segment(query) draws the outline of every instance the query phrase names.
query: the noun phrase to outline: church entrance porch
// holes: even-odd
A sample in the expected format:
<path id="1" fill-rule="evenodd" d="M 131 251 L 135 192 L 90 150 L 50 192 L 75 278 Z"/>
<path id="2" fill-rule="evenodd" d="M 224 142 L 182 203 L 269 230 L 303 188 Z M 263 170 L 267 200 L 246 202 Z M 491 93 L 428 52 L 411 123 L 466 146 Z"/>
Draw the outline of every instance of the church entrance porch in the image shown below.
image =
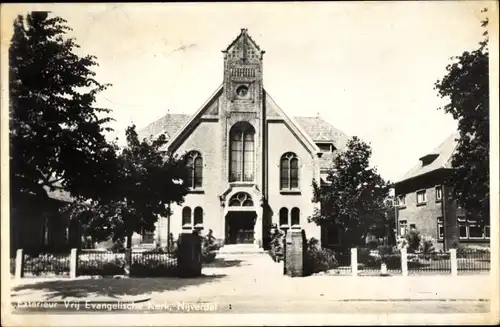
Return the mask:
<path id="1" fill-rule="evenodd" d="M 250 244 L 254 243 L 255 237 L 255 225 L 257 217 L 257 213 L 254 211 L 231 211 L 227 213 L 225 220 L 226 220 L 226 227 L 225 244 Z"/>

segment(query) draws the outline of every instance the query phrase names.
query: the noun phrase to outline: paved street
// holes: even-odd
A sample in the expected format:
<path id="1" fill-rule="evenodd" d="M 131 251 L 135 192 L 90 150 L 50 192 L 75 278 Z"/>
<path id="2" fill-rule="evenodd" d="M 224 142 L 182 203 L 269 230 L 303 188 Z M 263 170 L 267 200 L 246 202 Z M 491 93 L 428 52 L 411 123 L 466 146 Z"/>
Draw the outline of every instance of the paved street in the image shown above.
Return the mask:
<path id="1" fill-rule="evenodd" d="M 394 276 L 388 277 L 312 276 L 304 278 L 291 278 L 283 276 L 282 264 L 273 262 L 267 254 L 223 254 L 213 263 L 203 268 L 204 277 L 187 279 L 175 278 L 134 278 L 116 279 L 110 278 L 94 279 L 82 278 L 75 280 L 23 280 L 12 288 L 12 300 L 22 303 L 16 312 L 48 311 L 53 312 L 125 312 L 176 313 L 181 312 L 248 313 L 297 312 L 318 313 L 322 312 L 335 313 L 361 312 L 372 313 L 473 313 L 488 312 L 490 291 L 489 275 L 465 276 Z M 53 308 L 43 308 L 41 303 L 56 301 Z M 141 301 L 134 304 L 129 301 Z"/>

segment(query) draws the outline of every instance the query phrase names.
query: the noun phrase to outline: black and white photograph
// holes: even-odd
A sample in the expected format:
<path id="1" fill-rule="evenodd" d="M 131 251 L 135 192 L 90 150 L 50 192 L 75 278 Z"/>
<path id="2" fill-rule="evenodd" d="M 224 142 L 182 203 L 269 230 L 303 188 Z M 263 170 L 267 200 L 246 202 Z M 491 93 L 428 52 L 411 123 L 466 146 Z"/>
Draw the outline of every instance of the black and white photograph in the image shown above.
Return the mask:
<path id="1" fill-rule="evenodd" d="M 34 3 L 1 5 L 1 116 L 2 326 L 279 325 L 359 325 L 500 324 L 499 273 L 498 3 L 494 1 L 343 1 L 325 2 Z"/>

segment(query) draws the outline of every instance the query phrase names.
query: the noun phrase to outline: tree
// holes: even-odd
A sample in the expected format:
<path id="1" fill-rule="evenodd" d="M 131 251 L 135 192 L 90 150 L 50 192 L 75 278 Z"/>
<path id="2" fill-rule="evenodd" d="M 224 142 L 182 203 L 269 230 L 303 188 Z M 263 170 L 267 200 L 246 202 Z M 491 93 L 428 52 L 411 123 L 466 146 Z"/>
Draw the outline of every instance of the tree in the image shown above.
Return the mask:
<path id="1" fill-rule="evenodd" d="M 453 190 L 453 196 L 462 207 L 480 223 L 487 223 L 489 219 L 489 200 L 490 196 L 489 185 L 489 69 L 488 35 L 485 31 L 483 41 L 479 42 L 479 47 L 472 51 L 464 51 L 460 56 L 452 57 L 453 62 L 446 67 L 447 73 L 443 78 L 435 83 L 435 88 L 440 96 L 449 100 L 447 104 L 439 109 L 451 114 L 458 123 L 459 136 L 456 150 L 452 158 L 452 165 L 453 169 L 449 179 L 449 183 Z M 487 27 L 488 19 L 482 22 L 482 26 Z"/>
<path id="2" fill-rule="evenodd" d="M 327 227 L 331 225 L 340 226 L 343 236 L 343 246 L 348 247 L 365 244 L 365 239 L 369 232 L 379 236 L 385 236 L 377 234 L 385 233 L 387 220 L 385 199 L 388 193 L 388 185 L 377 172 L 376 168 L 368 167 L 372 151 L 369 145 L 354 137 L 348 141 L 346 150 L 333 157 L 332 167 L 328 172 L 328 184 L 320 185 L 315 181 L 313 182 L 314 194 L 313 201 L 321 204 L 321 209 L 316 210 L 310 219 L 320 226 Z"/>
<path id="3" fill-rule="evenodd" d="M 64 210 L 70 214 L 71 219 L 77 219 L 83 228 L 83 234 L 91 237 L 97 242 L 111 238 L 115 241 L 122 240 L 127 237 L 127 247 L 131 247 L 131 237 L 133 233 L 140 233 L 144 231 L 154 231 L 154 225 L 159 216 L 169 216 L 168 205 L 172 203 L 181 204 L 188 191 L 187 179 L 189 171 L 184 158 L 167 153 L 164 149 L 167 142 L 165 134 L 150 142 L 145 140 L 139 141 L 135 126 L 133 125 L 126 130 L 127 145 L 118 156 L 119 163 L 117 173 L 116 187 L 112 196 L 88 201 L 78 201 L 68 205 Z"/>
<path id="4" fill-rule="evenodd" d="M 109 110 L 94 106 L 96 96 L 109 85 L 97 83 L 92 67 L 97 66 L 96 58 L 92 56 L 79 57 L 74 51 L 78 46 L 73 39 L 65 37 L 70 29 L 63 18 L 50 16 L 48 12 L 31 12 L 25 16 L 18 16 L 14 22 L 14 32 L 9 50 L 10 116 L 10 168 L 11 198 L 14 203 L 18 202 L 27 195 L 41 199 L 47 198 L 45 189 L 64 189 L 76 197 L 90 198 L 108 194 L 113 185 L 112 174 L 116 160 L 116 148 L 106 142 L 104 132 L 112 130 L 105 125 L 112 120 L 108 116 Z"/>

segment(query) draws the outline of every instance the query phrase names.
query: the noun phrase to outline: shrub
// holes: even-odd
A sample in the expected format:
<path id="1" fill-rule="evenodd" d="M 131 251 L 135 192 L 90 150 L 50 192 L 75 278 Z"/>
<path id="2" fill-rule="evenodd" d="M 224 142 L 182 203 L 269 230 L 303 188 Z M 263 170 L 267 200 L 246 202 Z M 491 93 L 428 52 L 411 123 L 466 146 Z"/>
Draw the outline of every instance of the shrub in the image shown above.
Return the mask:
<path id="1" fill-rule="evenodd" d="M 221 240 L 216 240 L 212 233 L 212 229 L 211 231 L 210 229 L 208 234 L 204 236 L 202 236 L 202 262 L 205 263 L 209 263 L 214 261 L 218 250 L 222 247 L 223 243 Z"/>
<path id="2" fill-rule="evenodd" d="M 321 248 L 317 239 L 312 238 L 307 242 L 306 253 L 304 263 L 304 274 L 309 275 L 320 272 L 327 271 L 334 268 L 338 267 L 338 262 L 336 259 L 335 253 L 333 250 L 325 248 Z"/>
<path id="3" fill-rule="evenodd" d="M 157 253 L 156 255 L 148 256 L 135 257 L 136 260 L 133 260 L 130 269 L 130 275 L 138 277 L 172 277 L 177 276 L 177 264 L 176 259 L 165 253 L 166 254 Z"/>
<path id="4" fill-rule="evenodd" d="M 421 236 L 419 231 L 415 229 L 413 229 L 405 236 L 408 246 L 408 252 L 414 252 L 418 250 L 420 246 L 421 242 Z"/>
<path id="5" fill-rule="evenodd" d="M 435 252 L 434 243 L 432 238 L 428 237 L 424 237 L 421 242 L 421 246 L 420 249 L 423 254 L 427 255 Z"/>
<path id="6" fill-rule="evenodd" d="M 358 248 L 358 263 L 363 265 L 367 267 L 371 267 L 380 266 L 382 259 L 382 257 L 378 254 L 374 255 L 371 249 L 365 248 Z"/>
<path id="7" fill-rule="evenodd" d="M 279 262 L 283 260 L 284 258 L 284 248 L 285 236 L 284 232 L 280 230 L 276 230 L 271 236 L 270 247 L 269 253 L 275 262 Z"/>
<path id="8" fill-rule="evenodd" d="M 78 275 L 100 276 L 121 275 L 125 274 L 125 254 L 106 254 L 100 255 L 96 253 L 91 253 L 89 254 L 84 254 L 79 256 L 78 264 L 77 269 Z"/>
<path id="9" fill-rule="evenodd" d="M 58 275 L 65 274 L 69 273 L 69 255 L 57 256 L 53 254 L 41 254 L 37 256 L 25 256 L 24 261 L 24 270 L 27 274 L 31 274 L 36 276 L 40 276 L 44 274 L 53 274 Z"/>

